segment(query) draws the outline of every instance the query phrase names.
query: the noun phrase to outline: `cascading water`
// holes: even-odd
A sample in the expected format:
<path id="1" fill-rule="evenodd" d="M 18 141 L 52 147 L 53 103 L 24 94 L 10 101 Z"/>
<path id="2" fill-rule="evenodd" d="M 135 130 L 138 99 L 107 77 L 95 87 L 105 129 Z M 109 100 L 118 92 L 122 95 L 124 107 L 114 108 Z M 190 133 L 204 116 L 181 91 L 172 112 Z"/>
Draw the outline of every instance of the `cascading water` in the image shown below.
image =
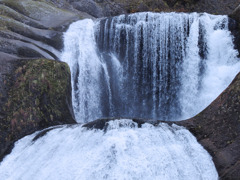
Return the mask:
<path id="1" fill-rule="evenodd" d="M 72 90 L 74 110 L 77 122 L 87 122 L 106 116 L 112 116 L 162 119 L 169 120 L 192 116 L 207 105 L 228 85 L 235 74 L 239 71 L 240 65 L 237 53 L 233 48 L 232 38 L 228 29 L 228 20 L 226 16 L 215 16 L 207 14 L 144 13 L 102 19 L 96 22 L 89 20 L 83 20 L 72 24 L 64 37 L 65 48 L 62 57 L 70 66 L 72 75 Z M 135 179 L 190 180 L 194 179 L 217 180 L 218 174 L 210 156 L 196 140 L 194 136 L 185 128 L 174 125 L 170 126 L 162 122 L 156 126 L 146 123 L 139 128 L 137 123 L 129 119 L 120 119 L 122 120 L 109 121 L 104 130 L 94 129 L 86 129 L 82 125 L 62 126 L 55 127 L 44 135 L 45 130 L 25 137 L 17 142 L 11 154 L 6 157 L 0 164 L 0 176 L 2 180 L 13 179 L 35 180 L 76 179 Z"/>
<path id="2" fill-rule="evenodd" d="M 44 136 L 34 141 L 33 140 L 38 133 L 26 137 L 17 142 L 11 154 L 4 159 L 0 166 L 1 179 L 5 180 L 9 179 L 13 180 L 17 179 L 30 180 L 40 180 L 44 179 L 53 180 L 63 179 L 66 180 L 97 180 L 105 179 L 132 180 L 136 179 L 141 180 L 199 180 L 217 180 L 218 176 L 217 172 L 209 154 L 204 150 L 191 133 L 184 128 L 174 125 L 171 127 L 166 124 L 161 124 L 156 127 L 146 123 L 139 129 L 137 124 L 131 120 L 125 119 L 126 120 L 112 121 L 109 122 L 106 130 L 87 130 L 79 125 L 68 127 L 64 126 L 50 131 Z"/>
<path id="3" fill-rule="evenodd" d="M 102 19 L 96 22 L 89 20 L 85 20 L 77 22 L 71 25 L 64 37 L 65 49 L 62 56 L 62 60 L 66 61 L 70 66 L 72 72 L 73 96 L 73 101 L 74 109 L 77 121 L 82 122 L 86 122 L 103 117 L 129 117 L 148 118 L 170 120 L 177 120 L 190 117 L 199 112 L 218 96 L 227 86 L 240 69 L 239 59 L 237 57 L 237 51 L 233 49 L 232 37 L 228 29 L 228 20 L 227 16 L 216 16 L 207 14 L 161 13 L 138 13 L 130 15 L 123 15 L 116 17 Z"/>

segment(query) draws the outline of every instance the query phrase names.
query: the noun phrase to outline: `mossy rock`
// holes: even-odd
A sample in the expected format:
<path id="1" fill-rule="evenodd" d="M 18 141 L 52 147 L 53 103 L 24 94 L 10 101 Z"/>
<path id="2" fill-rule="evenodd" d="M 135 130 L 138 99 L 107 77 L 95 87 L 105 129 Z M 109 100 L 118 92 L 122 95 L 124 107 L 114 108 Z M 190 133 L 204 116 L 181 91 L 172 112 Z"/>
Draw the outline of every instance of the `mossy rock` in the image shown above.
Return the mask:
<path id="1" fill-rule="evenodd" d="M 52 60 L 42 59 L 35 60 L 19 60 L 17 68 L 15 70 L 13 75 L 9 81 L 10 90 L 8 92 L 8 99 L 4 107 L 6 113 L 6 117 L 0 121 L 0 151 L 1 149 L 0 157 L 7 148 L 6 144 L 13 142 L 22 137 L 35 131 L 55 125 L 66 124 L 71 124 L 75 123 L 72 110 L 71 91 L 71 81 L 70 70 L 67 64 L 65 63 Z"/>

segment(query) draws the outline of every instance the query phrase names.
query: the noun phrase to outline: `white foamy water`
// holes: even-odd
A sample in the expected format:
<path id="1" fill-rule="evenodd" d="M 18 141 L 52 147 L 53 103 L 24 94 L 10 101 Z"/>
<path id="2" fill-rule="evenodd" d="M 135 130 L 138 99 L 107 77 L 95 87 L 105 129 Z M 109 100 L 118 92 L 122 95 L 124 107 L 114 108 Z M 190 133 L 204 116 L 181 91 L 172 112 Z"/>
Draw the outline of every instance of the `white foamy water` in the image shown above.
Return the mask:
<path id="1" fill-rule="evenodd" d="M 37 133 L 27 136 L 17 142 L 11 154 L 6 157 L 0 165 L 0 170 L 1 180 L 41 180 L 45 179 L 50 180 L 98 180 L 107 179 L 111 180 L 115 179 L 120 180 L 191 180 L 217 180 L 218 176 L 217 172 L 210 156 L 196 140 L 194 136 L 187 130 L 181 127 L 174 125 L 171 127 L 166 124 L 161 124 L 156 127 L 149 124 L 143 124 L 141 128 L 137 128 L 137 124 L 130 120 L 125 119 L 116 121 L 110 121 L 106 130 L 87 130 L 79 125 L 68 127 L 64 126 L 50 131 L 44 136 L 33 142 L 33 138 L 37 135 Z"/>
<path id="2" fill-rule="evenodd" d="M 206 13 L 202 14 L 193 13 L 189 14 L 179 13 L 138 13 L 129 15 L 123 15 L 111 18 L 102 19 L 95 22 L 89 19 L 77 22 L 72 24 L 64 36 L 64 43 L 65 47 L 61 59 L 69 64 L 72 72 L 73 100 L 74 111 L 78 122 L 88 122 L 93 119 L 104 117 L 130 117 L 172 120 L 186 119 L 193 116 L 201 111 L 208 105 L 228 86 L 235 75 L 239 72 L 240 66 L 239 60 L 232 41 L 232 37 L 228 29 L 228 17 L 211 15 Z"/>

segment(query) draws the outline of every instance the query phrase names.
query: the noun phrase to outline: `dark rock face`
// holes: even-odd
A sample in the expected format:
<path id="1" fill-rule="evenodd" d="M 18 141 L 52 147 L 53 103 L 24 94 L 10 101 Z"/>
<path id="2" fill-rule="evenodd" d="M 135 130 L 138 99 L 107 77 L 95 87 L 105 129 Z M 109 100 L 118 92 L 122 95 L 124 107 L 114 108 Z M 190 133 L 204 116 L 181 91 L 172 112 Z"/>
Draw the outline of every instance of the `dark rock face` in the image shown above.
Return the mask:
<path id="1" fill-rule="evenodd" d="M 237 180 L 240 176 L 240 155 L 239 151 L 240 147 L 240 72 L 227 89 L 213 102 L 204 110 L 196 116 L 188 120 L 174 123 L 184 126 L 192 132 L 198 140 L 208 151 L 211 155 L 218 171 L 219 175 L 221 179 L 226 179 Z"/>
<path id="2" fill-rule="evenodd" d="M 232 33 L 235 38 L 234 39 L 235 48 L 238 49 L 239 53 L 239 58 L 240 56 L 240 4 L 233 12 L 233 13 L 229 15 L 233 20 L 230 20 L 229 26 L 229 30 L 230 29 Z M 234 19 L 236 21 L 233 21 Z"/>
<path id="3" fill-rule="evenodd" d="M 229 14 L 239 5 L 240 1 L 240 0 L 227 0 L 229 1 L 223 0 L 157 0 L 159 1 L 151 0 L 141 0 L 143 1 L 137 0 L 114 0 L 110 2 L 113 3 L 114 3 L 120 6 L 129 13 L 133 12 L 152 11 L 158 12 L 163 11 L 168 11 L 189 12 L 205 12 L 213 14 Z M 111 3 L 106 0 L 102 2 L 108 3 Z"/>
<path id="4" fill-rule="evenodd" d="M 95 17 L 103 17 L 104 15 L 100 6 L 92 0 L 80 0 L 82 1 L 77 1 L 72 3 L 73 7 L 78 10 L 81 11 L 85 12 Z"/>
<path id="5" fill-rule="evenodd" d="M 230 17 L 234 19 L 238 22 L 240 23 L 240 4 L 230 15 Z"/>
<path id="6" fill-rule="evenodd" d="M 74 116 L 72 111 L 71 92 L 71 80 L 70 71 L 68 65 L 57 61 L 42 59 L 36 60 L 19 60 L 14 62 L 15 65 L 10 76 L 8 75 L 6 83 L 8 87 L 5 102 L 5 104 L 2 109 L 4 114 L 1 115 L 0 122 L 0 157 L 4 155 L 14 142 L 20 138 L 35 131 L 55 125 L 64 124 L 70 124 L 75 123 Z"/>

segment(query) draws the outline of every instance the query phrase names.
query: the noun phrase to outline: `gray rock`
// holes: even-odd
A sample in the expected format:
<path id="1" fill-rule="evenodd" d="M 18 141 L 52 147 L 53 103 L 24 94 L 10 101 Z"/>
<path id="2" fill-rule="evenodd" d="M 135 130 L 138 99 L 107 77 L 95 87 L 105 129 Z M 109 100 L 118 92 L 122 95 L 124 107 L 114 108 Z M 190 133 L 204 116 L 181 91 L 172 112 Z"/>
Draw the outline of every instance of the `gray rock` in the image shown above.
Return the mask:
<path id="1" fill-rule="evenodd" d="M 75 1 L 71 3 L 74 8 L 80 11 L 85 12 L 91 15 L 92 16 L 97 18 L 102 17 L 104 16 L 102 8 L 94 1 L 92 0 L 78 0 L 80 1 Z"/>

